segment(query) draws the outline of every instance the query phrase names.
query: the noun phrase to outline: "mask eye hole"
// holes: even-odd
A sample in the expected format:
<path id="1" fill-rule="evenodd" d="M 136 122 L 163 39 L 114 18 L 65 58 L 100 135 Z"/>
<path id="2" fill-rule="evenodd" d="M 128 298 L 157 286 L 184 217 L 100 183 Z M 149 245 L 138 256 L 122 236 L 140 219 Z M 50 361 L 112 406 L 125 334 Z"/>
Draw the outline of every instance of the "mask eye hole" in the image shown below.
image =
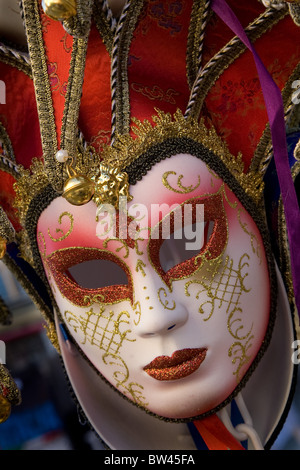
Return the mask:
<path id="1" fill-rule="evenodd" d="M 126 300 L 133 301 L 132 295 L 133 289 L 132 283 L 128 266 L 113 253 L 95 248 L 72 247 L 67 249 L 59 250 L 53 253 L 47 259 L 48 267 L 61 294 L 76 305 L 85 307 L 90 305 L 91 299 L 96 298 L 103 303 L 114 303 Z"/>
<path id="2" fill-rule="evenodd" d="M 82 262 L 71 267 L 66 272 L 67 276 L 81 287 L 87 289 L 96 289 L 119 285 L 128 285 L 128 281 L 127 276 L 123 269 L 117 264 L 109 260 L 104 260 L 96 259 Z"/>
<path id="3" fill-rule="evenodd" d="M 195 223 L 189 226 L 185 226 L 183 230 L 178 230 L 171 234 L 168 239 L 164 240 L 160 248 L 159 255 L 160 265 L 165 273 L 174 267 L 198 255 L 200 251 L 207 243 L 213 232 L 214 222 L 206 222 L 204 223 Z"/>

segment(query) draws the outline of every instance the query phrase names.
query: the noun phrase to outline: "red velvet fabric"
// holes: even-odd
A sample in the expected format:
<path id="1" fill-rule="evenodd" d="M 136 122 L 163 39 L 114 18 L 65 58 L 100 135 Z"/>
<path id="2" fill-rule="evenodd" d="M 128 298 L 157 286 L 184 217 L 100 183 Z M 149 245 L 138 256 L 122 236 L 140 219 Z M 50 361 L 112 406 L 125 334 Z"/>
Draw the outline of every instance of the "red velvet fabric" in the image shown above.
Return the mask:
<path id="1" fill-rule="evenodd" d="M 192 0 L 147 0 L 139 16 L 129 49 L 128 66 L 128 77 L 131 117 L 150 120 L 156 108 L 173 113 L 179 108 L 184 112 L 188 101 L 190 92 L 186 74 L 186 51 L 190 17 L 192 6 Z M 224 138 L 233 154 L 242 152 L 247 170 L 267 122 L 267 116 L 253 58 L 250 52 L 246 52 L 222 74 L 208 94 L 202 113 L 212 122 L 220 136 Z M 86 139 L 101 153 L 103 145 L 110 142 L 111 120 L 110 56 L 97 28 L 93 23 L 89 40 L 79 119 L 79 126 Z M 0 79 L 6 83 L 6 104 L 0 104 L 0 121 L 6 129 L 12 142 L 17 162 L 28 168 L 33 157 L 42 157 L 42 151 L 34 89 L 32 80 L 22 72 L 0 62 Z M 62 120 L 73 41 L 72 37 L 66 33 L 61 24 L 50 19 L 41 13 L 42 25 L 59 147 Z M 282 90 L 300 57 L 300 30 L 288 16 L 259 39 L 255 45 L 263 61 Z M 213 14 L 207 27 L 204 44 L 203 59 L 204 64 L 232 38 L 232 32 Z M 257 0 L 227 0 L 245 27 L 265 9 Z M 0 185 L 12 195 L 12 177 L 2 171 Z M 2 191 L 0 203 L 7 205 Z"/>

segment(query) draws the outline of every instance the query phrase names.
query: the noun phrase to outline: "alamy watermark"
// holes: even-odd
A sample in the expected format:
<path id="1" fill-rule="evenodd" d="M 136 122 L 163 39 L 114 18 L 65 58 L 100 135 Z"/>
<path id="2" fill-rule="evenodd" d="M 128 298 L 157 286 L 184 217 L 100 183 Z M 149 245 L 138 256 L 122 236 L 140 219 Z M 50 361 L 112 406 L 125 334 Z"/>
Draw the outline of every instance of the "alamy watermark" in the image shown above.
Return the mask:
<path id="1" fill-rule="evenodd" d="M 97 211 L 97 226 L 96 233 L 97 237 L 103 240 L 108 239 L 120 239 L 127 240 L 150 239 L 154 240 L 161 239 L 165 240 L 171 238 L 171 236 L 175 239 L 183 239 L 186 241 L 185 246 L 186 250 L 199 250 L 203 247 L 205 226 L 204 213 L 204 204 L 188 203 L 182 205 L 174 204 L 170 206 L 166 203 L 160 204 L 151 204 L 149 208 L 143 204 L 134 204 L 128 207 L 127 199 L 124 195 L 119 198 L 118 212 L 112 204 L 102 204 Z"/>
<path id="2" fill-rule="evenodd" d="M 5 345 L 4 341 L 0 340 L 0 364 L 6 364 L 6 343 Z"/>
<path id="3" fill-rule="evenodd" d="M 0 104 L 6 104 L 6 86 L 4 81 L 0 80 Z"/>

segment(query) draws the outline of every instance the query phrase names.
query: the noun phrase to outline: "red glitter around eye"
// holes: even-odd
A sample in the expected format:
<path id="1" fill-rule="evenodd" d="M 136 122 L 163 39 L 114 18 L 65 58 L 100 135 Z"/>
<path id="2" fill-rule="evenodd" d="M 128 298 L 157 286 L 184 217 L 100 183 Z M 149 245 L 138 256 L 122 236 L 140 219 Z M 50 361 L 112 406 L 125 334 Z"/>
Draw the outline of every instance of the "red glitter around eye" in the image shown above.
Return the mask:
<path id="1" fill-rule="evenodd" d="M 205 260 L 214 260 L 222 253 L 226 245 L 228 238 L 228 231 L 226 214 L 224 209 L 222 195 L 217 194 L 204 198 L 197 198 L 184 202 L 193 206 L 193 214 L 195 217 L 195 209 L 197 204 L 204 204 L 204 222 L 214 222 L 214 226 L 213 231 L 208 241 L 199 252 L 199 254 L 190 258 L 182 263 L 176 265 L 166 272 L 161 267 L 159 256 L 159 250 L 164 240 L 162 236 L 156 239 L 149 239 L 148 252 L 154 267 L 169 287 L 173 280 L 184 278 L 190 276 L 202 265 Z M 174 230 L 174 213 L 170 213 L 170 224 L 171 230 Z M 159 231 L 161 236 L 162 227 L 160 223 Z"/>
<path id="2" fill-rule="evenodd" d="M 76 305 L 81 306 L 89 306 L 95 301 L 108 304 L 115 303 L 128 299 L 132 302 L 132 292 L 133 292 L 131 279 L 128 267 L 117 257 L 112 253 L 95 248 L 74 247 L 57 251 L 47 258 L 47 263 L 51 272 L 60 291 L 66 298 Z M 128 285 L 116 285 L 94 289 L 83 288 L 74 281 L 68 273 L 68 269 L 76 265 L 91 260 L 109 260 L 119 265 L 126 273 L 128 280 Z M 105 275 L 105 273 L 100 273 L 100 275 Z"/>

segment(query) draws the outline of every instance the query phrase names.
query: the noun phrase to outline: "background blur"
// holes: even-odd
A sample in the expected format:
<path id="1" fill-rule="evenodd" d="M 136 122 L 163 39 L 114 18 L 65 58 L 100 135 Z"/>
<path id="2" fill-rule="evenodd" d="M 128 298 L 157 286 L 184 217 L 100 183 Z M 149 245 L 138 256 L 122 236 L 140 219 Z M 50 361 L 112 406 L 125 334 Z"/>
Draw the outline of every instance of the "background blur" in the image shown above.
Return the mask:
<path id="1" fill-rule="evenodd" d="M 100 450 L 104 448 L 101 442 L 80 414 L 75 403 L 72 399 L 58 354 L 47 338 L 40 314 L 4 264 L 0 260 L 0 296 L 10 308 L 13 314 L 13 320 L 12 325 L 5 327 L 0 326 L 0 340 L 4 341 L 6 348 L 6 366 L 17 383 L 22 393 L 22 404 L 13 408 L 10 418 L 0 425 L 0 450 Z M 291 410 L 285 425 L 274 446 L 273 450 L 300 450 L 300 387 L 299 380 Z"/>

